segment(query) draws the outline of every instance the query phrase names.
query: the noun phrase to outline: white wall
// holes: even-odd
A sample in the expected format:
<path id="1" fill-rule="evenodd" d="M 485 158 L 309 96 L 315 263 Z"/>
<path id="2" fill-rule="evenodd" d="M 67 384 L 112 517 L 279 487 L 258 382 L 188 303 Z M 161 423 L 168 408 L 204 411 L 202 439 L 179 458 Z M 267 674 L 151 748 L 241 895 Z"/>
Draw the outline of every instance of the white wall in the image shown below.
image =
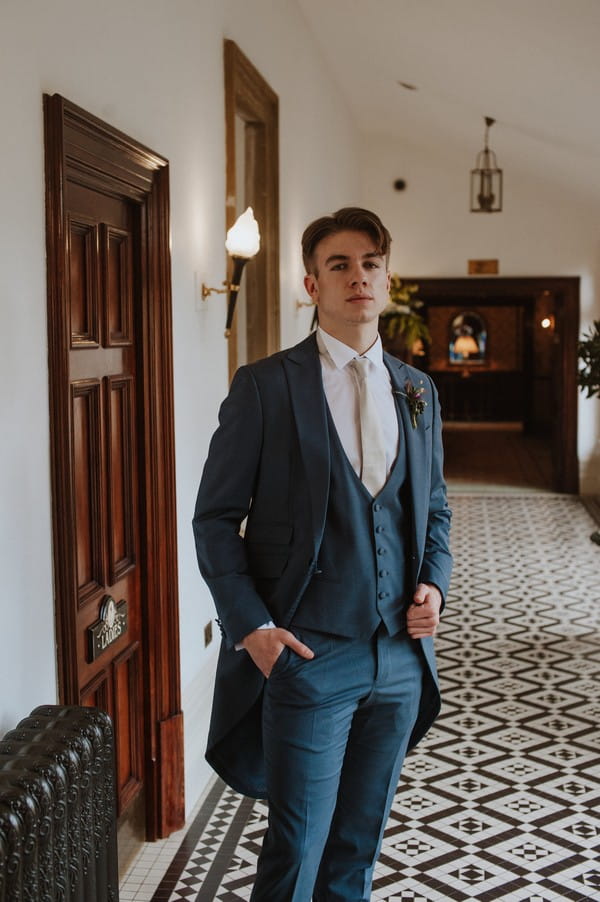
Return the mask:
<path id="1" fill-rule="evenodd" d="M 583 330 L 600 317 L 600 229 L 598 225 L 598 201 L 581 187 L 575 188 L 561 180 L 546 178 L 548 155 L 533 146 L 507 148 L 492 142 L 504 171 L 504 210 L 497 214 L 473 214 L 469 212 L 469 173 L 474 164 L 476 149 L 471 156 L 451 146 L 419 147 L 408 140 L 401 145 L 382 135 L 362 139 L 361 162 L 364 204 L 378 211 L 393 235 L 391 267 L 396 273 L 424 277 L 466 277 L 468 259 L 498 259 L 500 276 L 581 276 L 581 324 Z M 600 493 L 600 403 L 598 398 L 586 399 L 580 393 L 578 443 L 582 493 Z M 403 192 L 394 191 L 393 182 L 400 177 L 408 184 Z M 553 172 L 566 162 L 553 158 Z"/>
<path id="2" fill-rule="evenodd" d="M 224 337 L 225 299 L 198 302 L 198 282 L 217 284 L 224 278 L 225 184 L 222 40 L 232 37 L 270 83 L 280 98 L 282 344 L 290 344 L 307 334 L 311 312 L 294 308 L 303 288 L 298 239 L 305 224 L 315 216 L 358 198 L 358 146 L 351 120 L 293 0 L 107 0 L 99 6 L 80 0 L 3 0 L 0 9 L 0 107 L 3 125 L 3 163 L 0 172 L 0 391 L 2 426 L 0 434 L 0 559 L 3 594 L 0 640 L 0 733 L 9 728 L 35 705 L 56 699 L 49 462 L 42 94 L 57 92 L 170 159 L 171 178 L 173 316 L 182 687 L 185 722 L 186 786 L 188 811 L 210 777 L 203 756 L 217 643 L 203 649 L 203 627 L 213 616 L 213 605 L 197 571 L 190 524 L 199 476 L 219 404 L 227 389 L 227 357 Z"/>

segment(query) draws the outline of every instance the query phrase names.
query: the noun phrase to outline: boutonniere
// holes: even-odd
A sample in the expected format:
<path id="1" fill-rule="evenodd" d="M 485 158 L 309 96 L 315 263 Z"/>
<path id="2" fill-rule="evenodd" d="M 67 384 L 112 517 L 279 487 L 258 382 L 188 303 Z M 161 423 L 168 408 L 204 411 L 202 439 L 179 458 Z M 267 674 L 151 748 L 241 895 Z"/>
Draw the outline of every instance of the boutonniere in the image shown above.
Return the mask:
<path id="1" fill-rule="evenodd" d="M 423 414 L 427 403 L 421 396 L 425 393 L 425 389 L 422 379 L 417 387 L 412 384 L 409 379 L 405 384 L 405 391 L 394 391 L 394 394 L 400 395 L 406 399 L 409 407 L 411 423 L 414 430 L 417 426 L 417 417 Z"/>

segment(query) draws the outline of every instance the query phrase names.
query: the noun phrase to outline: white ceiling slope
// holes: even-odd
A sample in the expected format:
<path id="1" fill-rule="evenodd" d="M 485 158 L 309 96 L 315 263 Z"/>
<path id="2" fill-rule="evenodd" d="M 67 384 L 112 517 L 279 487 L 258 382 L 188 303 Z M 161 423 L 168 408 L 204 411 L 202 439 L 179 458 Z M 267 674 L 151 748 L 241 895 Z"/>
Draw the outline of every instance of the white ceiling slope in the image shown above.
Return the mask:
<path id="1" fill-rule="evenodd" d="M 596 182 L 600 196 L 600 0 L 297 0 L 363 135 L 384 135 L 419 146 L 433 142 L 449 148 L 468 149 L 473 158 L 483 145 L 484 115 L 496 118 L 489 140 L 502 166 L 501 149 L 507 158 L 524 155 L 534 159 L 569 162 L 581 184 Z M 399 86 L 399 80 L 418 86 L 414 92 Z"/>

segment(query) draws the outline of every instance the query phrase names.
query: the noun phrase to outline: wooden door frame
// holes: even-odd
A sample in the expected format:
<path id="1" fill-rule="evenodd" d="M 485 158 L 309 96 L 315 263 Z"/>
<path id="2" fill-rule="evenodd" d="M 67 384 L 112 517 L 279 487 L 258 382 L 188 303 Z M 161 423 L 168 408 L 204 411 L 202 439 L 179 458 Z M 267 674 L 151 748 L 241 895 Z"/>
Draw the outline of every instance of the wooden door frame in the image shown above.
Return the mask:
<path id="1" fill-rule="evenodd" d="M 144 676 L 146 760 L 144 770 L 148 840 L 163 837 L 184 825 L 183 762 L 183 715 L 181 710 L 176 522 L 170 255 L 169 242 L 169 161 L 56 94 L 44 96 L 45 148 L 50 439 L 55 610 L 60 703 L 79 704 L 73 598 L 76 592 L 74 490 L 71 480 L 69 365 L 70 334 L 67 267 L 68 253 L 64 195 L 67 180 L 139 205 L 141 222 L 140 329 L 142 383 L 144 416 L 141 440 L 142 484 L 140 488 L 143 560 Z"/>
<path id="2" fill-rule="evenodd" d="M 562 493 L 579 494 L 579 469 L 577 449 L 578 407 L 577 371 L 578 367 L 577 349 L 580 315 L 580 277 L 551 277 L 443 278 L 405 278 L 404 282 L 419 284 L 418 296 L 426 305 L 442 303 L 471 305 L 504 301 L 529 299 L 533 300 L 547 290 L 553 295 L 556 307 L 555 333 L 558 343 L 558 373 L 555 382 L 557 389 L 557 407 L 556 428 L 553 435 L 554 489 Z"/>
<path id="3" fill-rule="evenodd" d="M 246 152 L 253 160 L 253 171 L 246 173 L 245 197 L 251 197 L 255 215 L 261 231 L 261 251 L 248 266 L 245 272 L 247 298 L 254 308 L 260 343 L 259 356 L 266 356 L 280 349 L 279 205 L 279 159 L 278 96 L 233 40 L 224 40 L 226 151 L 226 224 L 229 229 L 236 219 L 237 206 L 235 119 L 238 114 L 251 129 Z M 235 318 L 229 341 L 229 375 L 231 380 L 238 365 L 236 323 Z"/>

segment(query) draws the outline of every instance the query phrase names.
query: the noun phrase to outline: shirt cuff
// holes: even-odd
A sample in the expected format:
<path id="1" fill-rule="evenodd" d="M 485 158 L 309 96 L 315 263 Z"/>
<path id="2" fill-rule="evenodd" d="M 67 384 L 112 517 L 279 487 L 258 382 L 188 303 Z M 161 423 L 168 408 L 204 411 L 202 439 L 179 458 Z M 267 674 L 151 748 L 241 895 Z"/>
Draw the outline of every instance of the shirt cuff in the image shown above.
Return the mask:
<path id="1" fill-rule="evenodd" d="M 257 629 L 259 630 L 270 629 L 275 628 L 275 624 L 271 621 L 260 625 Z M 243 650 L 244 646 L 240 643 L 237 643 L 234 647 L 236 651 Z"/>

